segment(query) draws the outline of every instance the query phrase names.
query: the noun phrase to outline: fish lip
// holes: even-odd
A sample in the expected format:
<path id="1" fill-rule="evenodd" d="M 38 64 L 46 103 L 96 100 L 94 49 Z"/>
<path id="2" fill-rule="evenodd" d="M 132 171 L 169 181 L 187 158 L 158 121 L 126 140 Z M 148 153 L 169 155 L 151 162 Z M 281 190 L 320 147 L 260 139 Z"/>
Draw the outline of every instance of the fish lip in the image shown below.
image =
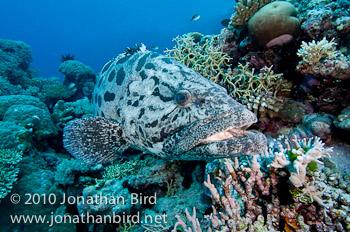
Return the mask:
<path id="1" fill-rule="evenodd" d="M 254 130 L 245 131 L 246 135 L 238 138 L 222 140 L 209 143 L 200 143 L 196 146 L 190 149 L 183 157 L 191 157 L 191 154 L 197 154 L 206 155 L 207 160 L 220 158 L 240 156 L 241 155 L 255 155 L 259 154 L 265 150 L 267 145 L 266 138 L 264 134 L 258 131 Z M 230 151 L 230 153 L 220 150 L 220 148 L 226 149 Z"/>
<path id="2" fill-rule="evenodd" d="M 249 121 L 241 122 L 239 125 L 235 126 L 230 124 L 225 127 L 221 130 L 217 131 L 210 131 L 210 129 L 203 139 L 199 140 L 190 147 L 187 149 L 190 150 L 196 147 L 210 143 L 211 142 L 203 142 L 212 136 L 216 134 L 232 130 L 237 130 L 241 131 L 245 133 L 250 133 L 250 130 L 245 130 L 257 121 L 255 120 L 251 120 L 253 121 Z M 229 118 L 235 115 L 232 113 L 225 115 L 210 121 L 206 123 L 201 125 L 201 127 L 207 126 L 212 127 L 211 125 L 220 124 L 223 122 L 223 121 L 231 119 Z M 222 139 L 221 143 L 223 141 Z"/>
<path id="3" fill-rule="evenodd" d="M 248 144 L 251 140 L 257 142 L 260 147 L 266 147 L 266 138 L 261 132 L 244 130 L 257 121 L 256 116 L 251 112 L 243 108 L 240 113 L 234 112 L 229 112 L 208 120 L 208 119 L 195 122 L 175 134 L 171 139 L 171 145 L 166 144 L 167 149 L 165 151 L 171 152 L 174 159 L 197 160 L 202 160 L 212 156 L 213 158 L 227 157 L 231 157 L 235 155 L 234 153 L 242 153 L 244 149 L 240 152 L 225 152 L 225 155 L 217 152 L 211 152 L 215 149 L 208 149 L 214 144 L 218 147 L 222 145 L 230 148 L 234 148 L 235 142 L 239 148 L 239 146 L 244 146 L 244 141 Z M 214 134 L 228 130 L 236 130 L 245 136 L 238 136 L 237 138 L 220 141 L 205 143 L 202 142 Z M 255 143 L 250 143 L 252 147 Z M 263 151 L 263 149 L 259 149 L 259 151 Z M 198 150 L 198 154 L 194 153 Z"/>

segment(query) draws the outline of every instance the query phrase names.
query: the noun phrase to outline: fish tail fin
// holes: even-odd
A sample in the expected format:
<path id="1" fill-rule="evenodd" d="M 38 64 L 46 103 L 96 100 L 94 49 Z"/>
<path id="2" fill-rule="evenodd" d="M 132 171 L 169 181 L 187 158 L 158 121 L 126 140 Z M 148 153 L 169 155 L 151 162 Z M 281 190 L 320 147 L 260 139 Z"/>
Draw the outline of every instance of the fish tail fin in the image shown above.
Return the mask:
<path id="1" fill-rule="evenodd" d="M 64 127 L 63 134 L 63 143 L 66 150 L 73 156 L 78 159 L 80 159 L 87 163 L 106 163 L 114 160 L 124 151 L 130 146 L 124 139 L 123 134 L 123 128 L 118 124 L 101 117 L 89 117 L 91 118 L 79 119 L 71 121 Z"/>

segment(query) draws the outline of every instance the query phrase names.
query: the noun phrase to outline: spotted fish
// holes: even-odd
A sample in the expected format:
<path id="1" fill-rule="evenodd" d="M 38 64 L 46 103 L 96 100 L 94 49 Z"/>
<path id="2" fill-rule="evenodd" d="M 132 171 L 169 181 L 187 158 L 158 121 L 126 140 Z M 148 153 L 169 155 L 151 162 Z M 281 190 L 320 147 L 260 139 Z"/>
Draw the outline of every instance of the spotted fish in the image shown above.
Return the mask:
<path id="1" fill-rule="evenodd" d="M 266 138 L 262 133 L 255 131 L 249 131 L 245 129 L 257 121 L 256 116 L 229 96 L 224 88 L 210 81 L 186 66 L 165 56 L 147 50 L 143 50 L 132 54 L 122 54 L 105 64 L 98 78 L 92 97 L 92 105 L 95 117 L 75 120 L 68 123 L 64 130 L 64 148 L 75 157 L 90 163 L 103 163 L 110 162 L 119 157 L 127 148 L 131 147 L 169 159 L 186 160 L 208 160 L 218 158 L 258 154 L 266 148 Z"/>

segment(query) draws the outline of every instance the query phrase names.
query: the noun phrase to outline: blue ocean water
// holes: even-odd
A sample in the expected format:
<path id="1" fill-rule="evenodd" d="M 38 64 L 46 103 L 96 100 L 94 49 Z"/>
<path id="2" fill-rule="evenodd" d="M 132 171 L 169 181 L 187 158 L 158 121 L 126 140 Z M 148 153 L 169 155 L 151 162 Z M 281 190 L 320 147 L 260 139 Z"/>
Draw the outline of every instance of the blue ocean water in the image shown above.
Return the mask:
<path id="1" fill-rule="evenodd" d="M 97 1 L 93 0 L 35 0 L 31 1 L 11 0 L 3 0 L 0 9 L 0 18 L 1 38 L 22 41 L 30 45 L 33 51 L 34 60 L 31 66 L 40 70 L 39 77 L 63 76 L 58 71 L 61 55 L 69 53 L 74 54 L 77 60 L 81 61 L 99 72 L 106 61 L 120 53 L 127 47 L 142 42 L 148 47 L 158 46 L 160 52 L 173 46 L 172 38 L 195 30 L 204 34 L 218 34 L 223 27 L 220 23 L 224 18 L 229 18 L 233 11 L 234 1 L 230 0 L 192 0 L 162 1 L 158 0 L 144 1 L 136 0 L 132 1 L 110 0 Z M 191 17 L 195 14 L 200 14 L 201 18 L 196 21 L 190 22 Z"/>

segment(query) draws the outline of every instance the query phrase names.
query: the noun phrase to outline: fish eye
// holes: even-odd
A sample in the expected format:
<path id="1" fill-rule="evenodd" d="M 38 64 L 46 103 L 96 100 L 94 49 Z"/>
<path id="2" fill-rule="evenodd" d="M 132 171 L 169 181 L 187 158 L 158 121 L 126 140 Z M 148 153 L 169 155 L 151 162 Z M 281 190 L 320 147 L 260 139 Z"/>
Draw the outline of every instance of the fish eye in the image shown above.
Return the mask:
<path id="1" fill-rule="evenodd" d="M 190 103 L 192 98 L 191 93 L 187 90 L 181 90 L 177 92 L 176 95 L 175 99 L 178 105 L 183 106 L 184 106 Z"/>

